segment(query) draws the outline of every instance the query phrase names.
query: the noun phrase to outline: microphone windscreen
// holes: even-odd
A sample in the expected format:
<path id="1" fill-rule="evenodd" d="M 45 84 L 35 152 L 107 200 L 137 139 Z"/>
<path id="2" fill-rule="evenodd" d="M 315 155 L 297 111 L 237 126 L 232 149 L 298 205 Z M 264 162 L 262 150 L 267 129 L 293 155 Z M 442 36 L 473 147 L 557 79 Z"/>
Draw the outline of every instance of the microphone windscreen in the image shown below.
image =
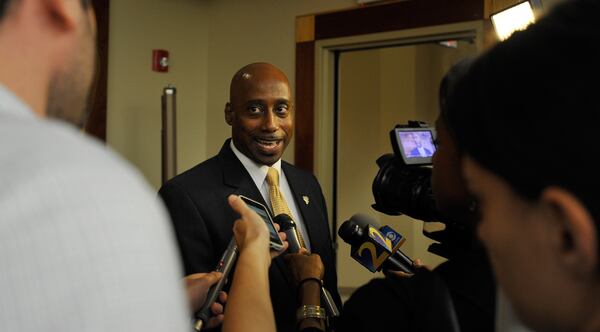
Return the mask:
<path id="1" fill-rule="evenodd" d="M 292 219 L 289 215 L 285 214 L 282 213 L 274 217 L 273 220 L 275 223 L 279 224 L 281 233 L 282 232 L 284 232 L 290 229 L 295 227 L 294 223 Z"/>
<path id="2" fill-rule="evenodd" d="M 373 227 L 377 227 L 377 222 L 371 217 L 365 214 L 357 213 L 348 220 L 341 225 L 338 230 L 338 235 L 347 243 L 352 245 L 356 245 L 361 242 L 365 233 L 362 231 L 370 226 Z"/>
<path id="3" fill-rule="evenodd" d="M 341 224 L 338 230 L 338 235 L 347 243 L 351 244 L 355 241 L 352 239 L 356 237 L 355 233 L 359 232 L 359 230 L 360 226 L 355 223 L 351 220 L 348 220 Z"/>

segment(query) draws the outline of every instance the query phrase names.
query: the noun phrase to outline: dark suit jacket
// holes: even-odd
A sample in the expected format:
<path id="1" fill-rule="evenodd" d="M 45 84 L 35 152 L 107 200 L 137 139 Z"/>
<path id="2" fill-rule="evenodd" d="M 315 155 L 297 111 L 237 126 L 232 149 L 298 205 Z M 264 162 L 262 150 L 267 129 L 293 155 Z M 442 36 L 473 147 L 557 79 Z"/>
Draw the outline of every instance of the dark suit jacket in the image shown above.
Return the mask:
<path id="1" fill-rule="evenodd" d="M 230 148 L 230 140 L 227 140 L 218 155 L 173 178 L 163 185 L 159 192 L 165 203 L 172 219 L 182 256 L 186 274 L 212 271 L 233 235 L 233 223 L 239 216 L 228 206 L 227 197 L 231 194 L 241 194 L 267 205 L 249 174 Z M 282 161 L 282 166 L 307 229 L 310 240 L 312 252 L 318 253 L 322 258 L 325 269 L 324 284 L 339 304 L 340 300 L 337 288 L 337 281 L 332 244 L 327 219 L 326 207 L 320 186 L 313 175 Z M 296 331 L 295 313 L 298 307 L 297 290 L 290 281 L 287 266 L 280 255 L 271 265 L 269 273 L 271 295 L 278 331 Z M 309 204 L 305 203 L 303 196 L 309 197 Z"/>

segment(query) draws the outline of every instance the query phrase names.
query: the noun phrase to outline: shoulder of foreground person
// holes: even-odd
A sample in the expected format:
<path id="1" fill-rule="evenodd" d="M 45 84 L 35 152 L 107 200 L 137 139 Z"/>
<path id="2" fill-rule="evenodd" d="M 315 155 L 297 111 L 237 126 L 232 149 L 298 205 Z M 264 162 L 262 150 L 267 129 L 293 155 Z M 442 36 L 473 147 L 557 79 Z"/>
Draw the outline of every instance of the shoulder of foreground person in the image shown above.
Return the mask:
<path id="1" fill-rule="evenodd" d="M 187 308 L 181 281 L 181 270 L 171 229 L 164 210 L 138 171 L 104 146 L 65 124 L 49 120 L 11 121 L 0 124 L 0 170 L 2 174 L 0 196 L 0 259 L 3 263 L 3 276 L 0 280 L 0 293 L 4 294 L 0 302 L 0 330 L 31 331 L 51 328 L 63 331 L 130 331 L 134 330 L 157 331 L 185 331 L 190 329 Z"/>

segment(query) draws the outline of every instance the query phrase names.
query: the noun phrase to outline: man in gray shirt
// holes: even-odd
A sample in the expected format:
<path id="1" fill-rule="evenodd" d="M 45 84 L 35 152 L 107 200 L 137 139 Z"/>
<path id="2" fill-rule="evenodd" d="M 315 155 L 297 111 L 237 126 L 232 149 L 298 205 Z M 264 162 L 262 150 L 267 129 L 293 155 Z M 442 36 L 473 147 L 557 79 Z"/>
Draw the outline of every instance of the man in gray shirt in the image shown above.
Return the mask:
<path id="1" fill-rule="evenodd" d="M 82 124 L 84 106 L 93 76 L 95 49 L 95 17 L 89 0 L 0 0 L 0 152 L 0 331 L 186 331 L 191 329 L 189 311 L 181 277 L 181 269 L 167 215 L 154 194 L 137 171 L 102 145 L 80 133 L 74 126 L 55 119 Z M 208 285 L 219 279 L 213 273 L 188 280 L 189 301 L 196 307 L 202 303 Z"/>

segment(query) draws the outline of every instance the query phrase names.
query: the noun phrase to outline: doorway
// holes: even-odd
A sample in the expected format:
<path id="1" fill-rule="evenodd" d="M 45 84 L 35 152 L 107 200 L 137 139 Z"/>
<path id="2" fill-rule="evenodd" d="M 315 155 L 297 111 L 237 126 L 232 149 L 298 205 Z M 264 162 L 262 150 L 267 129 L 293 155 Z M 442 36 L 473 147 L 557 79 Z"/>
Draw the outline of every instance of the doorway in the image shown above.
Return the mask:
<path id="1" fill-rule="evenodd" d="M 393 153 L 389 133 L 396 124 L 406 124 L 410 120 L 421 120 L 433 126 L 438 113 L 438 90 L 441 79 L 454 63 L 478 51 L 474 39 L 469 37 L 463 39 L 439 40 L 420 43 L 337 51 L 334 57 L 334 137 L 333 219 L 339 222 L 333 228 L 338 229 L 340 224 L 356 213 L 363 213 L 378 221 L 380 225 L 389 225 L 407 239 L 401 250 L 410 257 L 419 258 L 428 266 L 433 267 L 442 262 L 442 258 L 428 252 L 427 247 L 433 242 L 422 234 L 422 222 L 405 216 L 388 216 L 374 210 L 371 206 L 374 202 L 371 186 L 378 171 L 375 161 L 383 154 Z M 356 286 L 364 284 L 375 276 L 356 262 L 349 256 L 350 246 L 338 239 L 338 278 L 341 289 L 348 296 Z"/>
<path id="2" fill-rule="evenodd" d="M 410 257 L 423 259 L 430 267 L 439 264 L 443 259 L 427 252 L 427 246 L 432 242 L 422 235 L 422 223 L 406 217 L 390 217 L 377 212 L 370 207 L 374 202 L 371 186 L 378 170 L 375 160 L 381 155 L 392 152 L 388 132 L 397 124 L 405 123 L 409 120 L 420 120 L 433 124 L 438 112 L 438 86 L 443 75 L 459 59 L 480 52 L 483 48 L 484 24 L 483 20 L 365 35 L 315 41 L 315 136 L 314 171 L 321 183 L 330 213 L 332 234 L 337 247 L 337 265 L 339 290 L 343 298 L 347 298 L 359 286 L 380 275 L 371 273 L 350 257 L 350 248 L 337 235 L 337 230 L 342 223 L 356 213 L 365 213 L 375 218 L 382 225 L 389 225 L 408 239 L 401 249 Z"/>

